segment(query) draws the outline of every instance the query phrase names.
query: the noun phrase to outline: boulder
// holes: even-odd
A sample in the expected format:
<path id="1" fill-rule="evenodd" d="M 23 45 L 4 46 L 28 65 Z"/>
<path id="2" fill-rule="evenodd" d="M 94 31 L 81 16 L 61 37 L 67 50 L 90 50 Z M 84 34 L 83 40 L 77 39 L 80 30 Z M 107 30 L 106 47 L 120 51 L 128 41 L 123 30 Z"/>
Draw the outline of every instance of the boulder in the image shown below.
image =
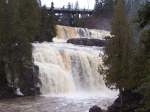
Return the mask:
<path id="1" fill-rule="evenodd" d="M 14 89 L 13 88 L 9 86 L 6 75 L 5 70 L 4 62 L 2 61 L 0 61 L 0 99 L 6 98 L 10 98 L 15 97 Z"/>
<path id="2" fill-rule="evenodd" d="M 2 87 L 0 87 L 0 99 L 8 98 L 12 98 L 17 97 L 14 92 L 14 89 L 13 88 L 6 85 Z"/>
<path id="3" fill-rule="evenodd" d="M 22 76 L 20 77 L 21 83 L 19 86 L 21 91 L 23 94 L 23 95 L 27 96 L 40 94 L 40 88 L 37 86 L 40 84 L 39 75 L 38 77 L 39 71 L 39 70 L 38 66 L 32 65 L 30 66 L 24 67 L 23 71 L 22 72 Z"/>
<path id="4" fill-rule="evenodd" d="M 99 107 L 96 105 L 92 107 L 89 109 L 89 112 L 103 112 L 103 110 Z"/>
<path id="5" fill-rule="evenodd" d="M 70 39 L 66 42 L 69 43 L 71 43 L 76 45 L 80 45 L 91 46 L 96 46 L 101 47 L 105 45 L 105 40 L 95 39 L 79 38 L 73 38 L 75 39 Z"/>
<path id="6" fill-rule="evenodd" d="M 27 96 L 40 94 L 40 87 L 39 87 L 41 83 L 40 82 L 38 74 L 39 74 L 39 69 L 37 65 L 36 67 L 33 63 L 24 65 L 19 64 L 20 68 L 18 67 L 20 69 L 17 69 L 18 71 L 14 73 L 13 70 L 14 68 L 11 69 L 11 66 L 9 69 L 8 64 L 9 63 L 3 62 L 5 61 L 0 61 L 0 99 L 7 98 L 11 98 L 23 96 Z"/>

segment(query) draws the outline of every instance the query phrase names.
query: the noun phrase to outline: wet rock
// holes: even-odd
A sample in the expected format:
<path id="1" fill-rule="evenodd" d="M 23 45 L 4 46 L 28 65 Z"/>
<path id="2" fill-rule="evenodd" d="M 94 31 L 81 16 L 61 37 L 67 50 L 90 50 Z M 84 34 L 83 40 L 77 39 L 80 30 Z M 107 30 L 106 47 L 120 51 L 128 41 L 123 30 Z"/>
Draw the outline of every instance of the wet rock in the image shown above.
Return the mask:
<path id="1" fill-rule="evenodd" d="M 138 93 L 133 92 L 129 90 L 128 91 L 124 91 L 121 96 L 121 93 L 118 98 L 117 98 L 113 104 L 114 105 L 112 105 L 109 107 L 107 112 L 136 112 L 134 111 L 138 108 L 137 107 L 140 103 L 140 101 L 144 98 Z"/>
<path id="2" fill-rule="evenodd" d="M 22 72 L 22 76 L 20 77 L 21 83 L 19 86 L 20 86 L 20 89 L 23 94 L 23 95 L 28 96 L 40 94 L 40 87 L 39 89 L 38 85 L 40 82 L 39 78 L 38 77 L 39 70 L 38 66 L 32 65 L 30 66 L 28 66 L 24 68 Z"/>
<path id="3" fill-rule="evenodd" d="M 75 38 L 73 39 L 69 39 L 67 42 L 67 43 L 71 43 L 76 45 L 80 45 L 91 46 L 99 46 L 100 47 L 105 45 L 105 40 L 95 39 L 79 38 Z"/>
<path id="4" fill-rule="evenodd" d="M 9 85 L 7 79 L 5 71 L 4 62 L 2 61 L 0 61 L 0 99 L 7 98 L 15 97 L 15 94 L 13 88 L 8 86 Z"/>
<path id="5" fill-rule="evenodd" d="M 6 75 L 4 69 L 5 68 L 0 68 L 0 99 L 9 98 L 19 97 L 24 96 L 30 96 L 39 95 L 40 93 L 40 87 L 38 86 L 40 83 L 40 81 L 38 77 L 39 77 L 38 74 L 39 74 L 39 70 L 38 66 L 32 65 L 28 65 L 30 66 L 24 66 L 21 70 L 21 75 L 18 77 L 17 77 L 19 81 L 19 84 L 17 86 L 9 84 L 9 82 L 7 80 Z"/>
<path id="6" fill-rule="evenodd" d="M 91 107 L 89 110 L 89 112 L 104 112 L 101 108 L 95 105 L 96 106 Z"/>
<path id="7" fill-rule="evenodd" d="M 8 98 L 12 98 L 16 97 L 15 92 L 14 94 L 14 89 L 6 85 L 2 87 L 0 87 L 0 99 Z"/>

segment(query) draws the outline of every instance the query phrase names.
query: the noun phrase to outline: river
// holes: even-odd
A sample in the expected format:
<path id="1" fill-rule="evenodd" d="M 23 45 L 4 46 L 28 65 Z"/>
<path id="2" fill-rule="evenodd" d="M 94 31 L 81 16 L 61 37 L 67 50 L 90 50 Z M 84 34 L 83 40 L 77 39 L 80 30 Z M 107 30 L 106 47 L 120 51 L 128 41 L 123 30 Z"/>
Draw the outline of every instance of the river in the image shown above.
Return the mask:
<path id="1" fill-rule="evenodd" d="M 97 105 L 104 109 L 108 108 L 106 107 L 112 104 L 113 98 L 99 97 L 98 96 L 96 97 L 85 96 L 85 93 L 84 96 L 67 96 L 63 97 L 63 96 L 56 97 L 52 96 L 54 97 L 47 96 L 31 97 L 18 98 L 14 99 L 4 100 L 0 101 L 0 112 L 88 112 L 89 108 L 94 105 Z"/>

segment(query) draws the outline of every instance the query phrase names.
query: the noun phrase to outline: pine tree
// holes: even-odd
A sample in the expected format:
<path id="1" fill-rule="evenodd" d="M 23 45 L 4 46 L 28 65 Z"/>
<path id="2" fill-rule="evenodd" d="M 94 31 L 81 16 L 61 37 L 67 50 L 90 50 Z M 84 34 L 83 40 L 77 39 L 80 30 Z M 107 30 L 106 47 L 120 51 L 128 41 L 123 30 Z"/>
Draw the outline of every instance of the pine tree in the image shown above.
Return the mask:
<path id="1" fill-rule="evenodd" d="M 40 41 L 40 42 L 45 41 L 52 41 L 52 38 L 56 36 L 56 29 L 55 24 L 56 26 L 55 17 L 55 16 L 53 12 L 53 9 L 50 10 L 50 13 L 45 6 L 41 8 L 41 14 L 40 29 L 40 34 L 38 39 L 34 39 Z"/>
<path id="2" fill-rule="evenodd" d="M 100 0 L 96 0 L 95 3 L 95 7 L 94 8 L 95 12 L 95 16 L 100 16 L 100 15 L 102 11 L 102 2 Z"/>
<path id="3" fill-rule="evenodd" d="M 5 72 L 5 77 L 7 77 L 8 84 L 15 90 L 18 86 L 19 87 L 23 90 L 27 89 L 30 91 L 31 85 L 33 88 L 34 84 L 29 84 L 29 80 L 25 80 L 23 79 L 30 76 L 24 76 L 25 70 L 33 65 L 32 60 L 32 47 L 31 43 L 33 39 L 37 34 L 38 30 L 40 16 L 39 18 L 39 8 L 36 0 L 9 0 L 6 2 L 5 0 L 1 0 L 0 3 L 1 6 L 0 11 L 1 18 L 0 25 L 0 58 L 0 66 L 2 62 L 4 67 L 2 71 Z M 26 89 L 25 87 L 26 84 Z"/>
<path id="4" fill-rule="evenodd" d="M 37 2 L 37 0 L 18 0 L 19 6 L 19 15 L 20 21 L 19 28 L 22 30 L 18 31 L 21 33 L 18 36 L 19 43 L 17 48 L 16 49 L 19 53 L 18 52 L 18 57 L 20 57 L 20 59 L 18 63 L 17 62 L 17 66 L 19 65 L 20 67 L 18 68 L 20 72 L 19 73 L 19 84 L 22 91 L 26 94 L 34 94 L 35 84 L 35 80 L 36 80 L 33 75 L 32 77 L 31 74 L 28 75 L 24 73 L 28 71 L 27 70 L 32 68 L 33 71 L 34 67 L 33 69 L 32 54 L 32 47 L 31 43 L 36 36 L 38 35 L 40 27 L 40 10 L 39 6 Z M 26 80 L 30 77 L 32 81 Z M 34 88 L 34 89 L 30 89 L 30 88 Z"/>
<path id="5" fill-rule="evenodd" d="M 140 8 L 142 9 L 138 10 L 138 16 L 137 21 L 142 29 L 145 25 L 150 24 L 150 10 L 149 12 L 150 8 L 150 3 L 148 3 L 146 4 L 142 7 Z"/>
<path id="6" fill-rule="evenodd" d="M 74 15 L 73 20 L 73 25 L 71 26 L 77 27 L 81 27 L 82 26 L 81 23 L 81 17 L 80 19 L 79 14 L 74 14 L 73 17 Z M 79 5 L 78 1 L 76 1 L 74 9 L 77 10 L 79 10 Z"/>
<path id="7" fill-rule="evenodd" d="M 131 85 L 130 84 L 130 68 L 130 64 L 131 48 L 130 50 L 131 44 L 131 34 L 129 30 L 129 27 L 124 10 L 124 5 L 122 0 L 117 0 L 114 10 L 114 13 L 112 23 L 112 30 L 111 35 L 112 33 L 112 37 L 109 41 L 108 44 L 105 49 L 105 55 L 104 62 L 107 67 L 106 71 L 105 72 L 105 79 L 108 86 L 117 88 L 121 91 L 123 91 L 127 89 L 130 89 Z"/>
<path id="8" fill-rule="evenodd" d="M 30 39 L 31 42 L 32 40 L 38 32 L 39 30 L 38 31 L 40 24 L 40 11 L 39 4 L 38 6 L 37 0 L 20 0 L 19 3 L 20 1 L 20 6 L 19 10 L 20 14 L 21 24 L 24 29 L 25 32 L 24 33 L 25 35 L 23 36 L 27 38 Z"/>
<path id="9" fill-rule="evenodd" d="M 5 26 L 6 22 L 6 12 L 5 14 L 6 10 L 6 4 L 5 0 L 0 0 L 0 95 L 3 95 L 7 93 L 4 92 L 5 90 L 8 86 L 7 77 L 5 71 L 4 56 L 3 51 L 5 46 L 4 41 L 5 43 L 6 28 L 6 24 Z"/>
<path id="10" fill-rule="evenodd" d="M 114 1 L 112 0 L 104 0 L 103 3 L 104 1 L 103 5 L 104 3 L 103 9 L 103 13 L 109 15 L 110 13 L 111 15 L 113 11 L 113 7 Z"/>
<path id="11" fill-rule="evenodd" d="M 138 51 L 137 57 L 136 57 L 137 59 L 136 62 L 137 62 L 134 70 L 134 79 L 137 79 L 137 86 L 136 91 L 138 91 L 142 96 L 143 94 L 143 100 L 141 101 L 141 105 L 138 105 L 139 109 L 138 108 L 138 112 L 149 112 L 150 110 L 150 106 L 149 108 L 150 102 L 150 70 L 150 49 L 149 51 L 150 45 L 150 29 L 149 25 L 150 25 L 149 15 L 150 3 L 146 3 L 138 12 L 138 21 L 137 21 L 141 29 L 140 34 L 140 39 Z M 139 61 L 137 61 L 137 60 L 141 60 Z M 138 65 L 138 68 L 136 68 L 137 67 Z M 136 72 L 137 71 L 139 72 Z"/>
<path id="12" fill-rule="evenodd" d="M 134 79 L 134 81 L 133 81 L 135 86 L 134 86 L 135 88 L 133 90 L 139 93 L 143 98 L 140 102 L 140 105 L 137 105 L 137 112 L 149 112 L 150 110 L 149 106 L 150 104 L 150 90 L 149 92 L 150 86 L 149 88 L 150 82 L 150 68 L 149 70 L 150 62 L 150 49 L 149 51 L 150 43 L 150 38 L 149 40 L 150 34 L 150 29 L 142 29 L 142 31 L 140 33 L 140 37 L 139 48 L 137 48 L 137 52 L 135 56 L 134 57 L 132 68 L 132 79 Z"/>
<path id="13" fill-rule="evenodd" d="M 79 3 L 80 2 L 76 1 L 74 9 L 77 10 L 79 10 Z"/>
<path id="14" fill-rule="evenodd" d="M 57 31 L 56 30 L 56 26 L 55 15 L 53 11 L 53 9 L 48 15 L 48 28 L 50 32 L 50 36 L 51 38 L 56 36 Z"/>

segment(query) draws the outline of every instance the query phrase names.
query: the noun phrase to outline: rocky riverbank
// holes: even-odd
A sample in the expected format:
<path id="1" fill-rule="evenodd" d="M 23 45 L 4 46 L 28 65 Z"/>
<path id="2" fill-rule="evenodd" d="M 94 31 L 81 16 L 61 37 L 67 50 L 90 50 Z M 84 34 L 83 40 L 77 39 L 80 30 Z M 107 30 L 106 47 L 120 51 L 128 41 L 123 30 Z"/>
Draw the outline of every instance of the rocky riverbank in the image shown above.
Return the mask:
<path id="1" fill-rule="evenodd" d="M 94 106 L 89 109 L 89 112 L 135 112 L 135 111 L 138 107 L 136 106 L 140 104 L 143 98 L 141 95 L 135 92 L 130 91 L 126 91 L 124 92 L 118 96 L 118 97 L 110 107 L 109 106 L 107 111 L 103 110 L 99 107 L 98 106 Z"/>

